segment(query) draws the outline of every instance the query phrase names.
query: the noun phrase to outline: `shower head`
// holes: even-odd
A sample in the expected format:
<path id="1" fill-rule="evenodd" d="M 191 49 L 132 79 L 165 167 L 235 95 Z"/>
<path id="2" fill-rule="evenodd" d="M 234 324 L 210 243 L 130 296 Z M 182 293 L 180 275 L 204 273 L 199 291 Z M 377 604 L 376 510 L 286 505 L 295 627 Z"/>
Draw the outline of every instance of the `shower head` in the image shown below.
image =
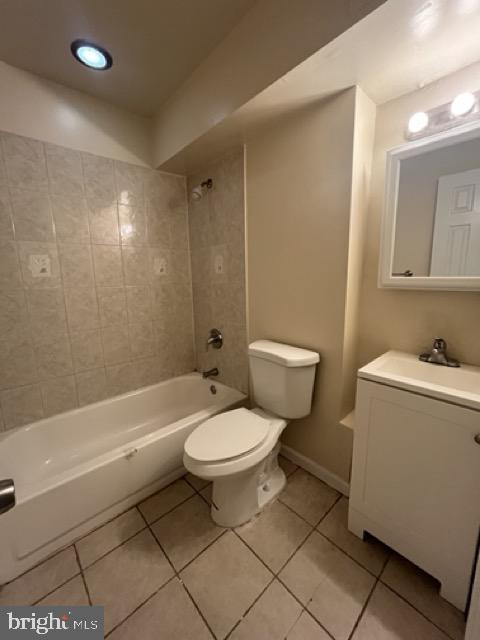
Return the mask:
<path id="1" fill-rule="evenodd" d="M 200 200 L 206 192 L 208 190 L 212 189 L 213 185 L 213 180 L 210 178 L 201 183 L 200 185 L 195 186 L 192 190 L 192 200 Z"/>

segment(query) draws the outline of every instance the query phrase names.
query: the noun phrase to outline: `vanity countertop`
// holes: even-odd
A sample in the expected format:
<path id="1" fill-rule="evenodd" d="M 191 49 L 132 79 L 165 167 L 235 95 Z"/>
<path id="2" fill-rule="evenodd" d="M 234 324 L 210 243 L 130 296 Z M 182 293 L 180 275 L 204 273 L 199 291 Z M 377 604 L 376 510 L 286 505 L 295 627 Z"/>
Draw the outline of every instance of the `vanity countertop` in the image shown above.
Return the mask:
<path id="1" fill-rule="evenodd" d="M 415 355 L 398 351 L 389 351 L 358 370 L 358 377 L 431 397 L 480 411 L 480 367 L 471 366 L 462 364 L 460 368 L 454 368 L 423 362 Z"/>

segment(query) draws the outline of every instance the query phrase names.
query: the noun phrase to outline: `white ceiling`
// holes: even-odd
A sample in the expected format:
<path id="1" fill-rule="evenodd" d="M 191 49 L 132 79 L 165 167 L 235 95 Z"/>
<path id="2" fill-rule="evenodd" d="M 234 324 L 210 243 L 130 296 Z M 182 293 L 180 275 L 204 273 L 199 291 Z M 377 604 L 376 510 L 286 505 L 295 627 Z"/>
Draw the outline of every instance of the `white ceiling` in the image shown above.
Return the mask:
<path id="1" fill-rule="evenodd" d="M 142 115 L 151 115 L 158 107 L 189 75 L 208 54 L 227 34 L 255 2 L 255 0 L 0 0 L 0 60 L 72 88 L 80 90 Z M 114 64 L 110 70 L 103 72 L 92 71 L 78 63 L 70 54 L 70 43 L 77 38 L 89 39 L 107 48 L 113 56 Z"/>
<path id="2" fill-rule="evenodd" d="M 271 123 L 273 118 L 357 84 L 379 105 L 419 88 L 455 71 L 480 60 L 480 0 L 389 0 L 255 97 L 230 117 L 164 165 L 169 171 L 192 172 L 209 156 L 214 157 L 230 146 L 244 142 L 250 134 L 267 123 Z M 474 91 L 480 89 L 480 75 L 477 84 L 464 89 Z"/>

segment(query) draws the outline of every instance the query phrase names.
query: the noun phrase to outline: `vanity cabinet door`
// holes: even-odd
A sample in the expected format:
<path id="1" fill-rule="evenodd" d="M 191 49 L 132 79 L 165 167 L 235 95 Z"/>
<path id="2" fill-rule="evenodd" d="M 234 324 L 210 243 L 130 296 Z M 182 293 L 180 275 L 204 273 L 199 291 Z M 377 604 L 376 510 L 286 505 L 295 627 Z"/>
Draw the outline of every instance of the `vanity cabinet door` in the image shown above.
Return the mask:
<path id="1" fill-rule="evenodd" d="M 475 435 L 480 433 L 480 412 L 365 380 L 359 380 L 355 420 L 354 453 L 351 488 L 351 507 L 372 522 L 371 532 L 440 580 L 449 572 L 454 571 L 457 583 L 466 580 L 461 589 L 467 591 L 478 536 L 480 519 L 480 445 L 475 442 Z"/>

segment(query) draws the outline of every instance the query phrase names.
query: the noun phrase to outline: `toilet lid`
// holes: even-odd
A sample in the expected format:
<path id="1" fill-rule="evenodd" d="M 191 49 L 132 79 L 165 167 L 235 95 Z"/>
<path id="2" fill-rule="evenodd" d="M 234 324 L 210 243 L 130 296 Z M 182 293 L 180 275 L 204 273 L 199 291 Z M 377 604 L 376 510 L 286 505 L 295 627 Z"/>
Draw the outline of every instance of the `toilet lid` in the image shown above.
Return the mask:
<path id="1" fill-rule="evenodd" d="M 269 431 L 269 421 L 244 408 L 240 408 L 220 414 L 207 420 L 194 430 L 185 443 L 185 451 L 191 458 L 200 462 L 217 462 L 242 455 L 252 450 L 264 441 Z"/>

